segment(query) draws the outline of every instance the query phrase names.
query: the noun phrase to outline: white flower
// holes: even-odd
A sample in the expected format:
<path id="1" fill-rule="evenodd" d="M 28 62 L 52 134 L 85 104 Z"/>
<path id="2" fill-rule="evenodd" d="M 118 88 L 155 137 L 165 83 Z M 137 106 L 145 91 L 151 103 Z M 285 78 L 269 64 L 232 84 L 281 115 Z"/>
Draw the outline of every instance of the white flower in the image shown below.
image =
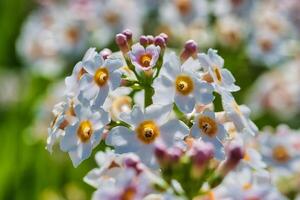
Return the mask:
<path id="1" fill-rule="evenodd" d="M 222 99 L 222 105 L 227 117 L 233 122 L 238 132 L 242 133 L 243 132 L 249 133 L 249 134 L 254 136 L 258 133 L 258 129 L 255 124 L 251 121 L 250 116 L 250 109 L 245 105 L 238 105 L 235 100 L 231 93 L 224 91 L 221 93 Z"/>
<path id="2" fill-rule="evenodd" d="M 104 152 L 99 152 L 95 155 L 95 159 L 97 163 L 100 168 L 96 168 L 92 170 L 84 177 L 84 181 L 90 185 L 96 188 L 97 188 L 101 187 L 104 182 L 109 179 L 113 181 L 116 176 L 122 172 L 124 158 L 128 155 L 124 154 L 122 155 L 116 154 L 111 150 L 107 150 Z"/>
<path id="3" fill-rule="evenodd" d="M 144 71 L 152 69 L 156 64 L 157 61 L 159 57 L 160 51 L 160 47 L 158 46 L 152 45 L 154 44 L 147 46 L 145 49 L 140 43 L 136 43 L 138 44 L 135 44 L 131 47 L 132 49 L 128 54 L 130 58 L 132 63 L 136 68 L 137 71 Z"/>
<path id="4" fill-rule="evenodd" d="M 249 168 L 245 168 L 240 171 L 231 172 L 219 186 L 212 192 L 214 197 L 217 199 L 228 199 L 233 200 L 250 199 L 279 200 L 283 200 L 285 199 L 277 190 L 275 186 L 271 184 L 271 181 L 269 175 L 266 171 L 262 171 L 252 172 Z"/>
<path id="5" fill-rule="evenodd" d="M 179 60 L 174 52 L 167 57 L 163 60 L 166 60 L 162 67 L 160 75 L 155 81 L 153 85 L 155 92 L 153 98 L 153 102 L 160 104 L 171 104 L 174 102 L 182 112 L 187 113 L 192 112 L 194 108 L 196 103 L 207 104 L 211 103 L 213 99 L 212 91 L 213 89 L 211 85 L 197 78 L 197 74 L 195 70 L 200 67 L 199 63 L 195 60 L 191 58 L 186 61 L 181 65 Z"/>
<path id="6" fill-rule="evenodd" d="M 293 142 L 295 138 L 293 137 L 291 133 L 280 133 L 278 128 L 276 135 L 266 131 L 258 137 L 258 148 L 262 155 L 264 160 L 271 169 L 272 175 L 276 179 L 282 176 L 286 176 L 290 175 L 295 172 L 299 171 L 298 165 L 300 161 L 300 154 L 298 149 L 294 148 Z"/>
<path id="7" fill-rule="evenodd" d="M 176 145 L 182 145 L 184 136 L 188 134 L 189 130 L 187 126 L 182 122 L 177 120 L 173 120 L 166 122 L 171 111 L 172 106 L 168 105 L 164 106 L 156 105 L 150 105 L 144 112 L 137 106 L 135 106 L 130 114 L 122 113 L 120 118 L 132 127 L 128 128 L 121 126 L 116 127 L 111 130 L 106 140 L 107 145 L 114 146 L 116 153 L 123 153 L 132 152 L 137 154 L 140 158 L 142 162 L 151 167 L 155 167 L 156 164 L 154 154 L 153 155 L 154 147 L 154 143 L 159 141 L 163 142 L 166 146 L 170 147 Z"/>
<path id="8" fill-rule="evenodd" d="M 203 53 L 198 54 L 198 57 L 202 67 L 203 67 L 206 72 L 208 72 L 211 77 L 212 77 L 213 85 L 216 91 L 220 93 L 221 91 L 226 90 L 224 91 L 234 92 L 239 90 L 240 88 L 234 84 L 235 80 L 233 76 L 230 71 L 224 68 L 223 69 L 224 63 L 224 61 L 222 57 L 218 55 L 216 50 L 210 49 L 209 49 L 207 54 Z"/>
<path id="9" fill-rule="evenodd" d="M 106 181 L 106 184 L 103 184 L 93 195 L 92 199 L 97 200 L 101 199 L 106 200 L 113 200 L 134 199 L 139 200 L 146 196 L 151 192 L 152 192 L 151 183 L 147 174 L 143 173 L 137 174 L 135 170 L 128 168 L 130 169 L 123 169 L 121 173 L 116 176 L 114 181 Z"/>
<path id="10" fill-rule="evenodd" d="M 121 79 L 121 74 L 118 70 L 123 64 L 122 60 L 118 58 L 110 57 L 105 60 L 103 60 L 102 56 L 98 54 L 94 57 L 94 62 L 86 62 L 84 69 L 88 72 L 84 74 L 80 80 L 80 93 L 78 98 L 82 103 L 86 104 L 87 102 L 91 102 L 92 107 L 97 109 L 102 106 L 109 92 L 114 90 L 120 85 Z"/>
<path id="11" fill-rule="evenodd" d="M 224 147 L 222 143 L 226 137 L 227 133 L 223 125 L 216 121 L 215 114 L 215 113 L 207 109 L 202 113 L 195 117 L 194 123 L 191 129 L 191 134 L 193 138 L 201 138 L 204 142 L 208 142 L 213 144 L 215 149 L 215 154 L 216 159 L 221 160 L 223 160 L 225 157 Z"/>
<path id="12" fill-rule="evenodd" d="M 81 162 L 89 157 L 92 153 L 92 149 L 98 145 L 100 141 L 105 127 L 110 121 L 109 116 L 101 107 L 96 112 L 87 107 L 83 107 L 82 105 L 78 104 L 75 108 L 75 112 L 76 118 L 74 124 L 68 125 L 65 129 L 65 134 L 62 139 L 60 143 L 60 148 L 61 146 L 62 151 L 68 152 L 70 156 L 74 166 L 77 167 Z"/>
<path id="13" fill-rule="evenodd" d="M 76 64 L 71 75 L 71 76 L 66 77 L 65 81 L 66 87 L 66 94 L 70 96 L 77 96 L 79 92 L 79 82 L 82 77 L 86 72 L 85 67 L 83 66 L 89 65 L 92 63 L 96 62 L 96 60 L 100 58 L 97 57 L 99 56 L 97 52 L 96 53 L 96 48 L 89 48 L 85 54 L 82 60 Z"/>

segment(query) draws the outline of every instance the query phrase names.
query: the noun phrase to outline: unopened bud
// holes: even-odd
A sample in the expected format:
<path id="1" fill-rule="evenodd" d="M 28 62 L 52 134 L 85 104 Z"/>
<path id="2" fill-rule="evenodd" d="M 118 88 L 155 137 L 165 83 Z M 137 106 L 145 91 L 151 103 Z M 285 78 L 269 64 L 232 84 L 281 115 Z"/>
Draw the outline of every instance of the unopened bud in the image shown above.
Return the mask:
<path id="1" fill-rule="evenodd" d="M 166 45 L 168 41 L 168 35 L 165 33 L 160 33 L 159 36 L 163 38 L 164 38 Z"/>
<path id="2" fill-rule="evenodd" d="M 154 43 L 156 46 L 160 46 L 161 49 L 164 49 L 166 46 L 165 39 L 164 38 L 160 36 L 156 36 L 154 40 Z"/>
<path id="3" fill-rule="evenodd" d="M 219 168 L 218 170 L 221 175 L 224 176 L 230 171 L 235 169 L 235 168 L 243 158 L 245 153 L 244 150 L 241 145 L 237 144 L 231 144 L 233 145 L 229 146 L 228 155 L 227 159 L 222 163 L 221 163 Z"/>
<path id="4" fill-rule="evenodd" d="M 123 34 L 119 33 L 121 34 L 117 34 L 115 39 L 116 43 L 124 55 L 125 54 L 129 52 L 129 48 L 127 40 L 127 37 Z"/>
<path id="5" fill-rule="evenodd" d="M 133 35 L 131 30 L 130 29 L 126 29 L 121 33 L 124 34 L 126 37 L 127 41 L 131 46 L 132 42 L 132 35 Z"/>
<path id="6" fill-rule="evenodd" d="M 185 44 L 183 51 L 182 51 L 180 56 L 182 60 L 183 61 L 187 60 L 190 57 L 194 57 L 194 59 L 197 55 L 198 47 L 197 43 L 193 40 L 188 40 Z"/>
<path id="7" fill-rule="evenodd" d="M 140 35 L 140 40 L 139 41 L 142 46 L 146 47 L 148 44 L 148 37 L 144 35 L 142 35 L 141 37 Z"/>
<path id="8" fill-rule="evenodd" d="M 148 44 L 153 44 L 154 42 L 154 37 L 152 35 L 148 35 L 147 38 L 148 40 Z"/>

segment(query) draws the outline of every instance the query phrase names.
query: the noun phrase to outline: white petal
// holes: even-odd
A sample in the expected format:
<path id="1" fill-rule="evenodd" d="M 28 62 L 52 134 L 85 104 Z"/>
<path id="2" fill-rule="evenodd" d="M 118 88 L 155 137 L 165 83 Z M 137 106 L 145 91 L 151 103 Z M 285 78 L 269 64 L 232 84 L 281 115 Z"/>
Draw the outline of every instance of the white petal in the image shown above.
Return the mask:
<path id="1" fill-rule="evenodd" d="M 84 69 L 91 75 L 94 75 L 96 71 L 96 70 L 100 67 L 93 62 L 94 61 L 89 60 L 88 61 L 84 61 L 83 64 Z"/>
<path id="2" fill-rule="evenodd" d="M 214 112 L 209 110 L 210 109 L 206 109 L 204 110 L 202 115 L 204 115 L 214 120 L 215 120 L 215 113 Z"/>
<path id="3" fill-rule="evenodd" d="M 120 153 L 135 152 L 140 143 L 137 139 L 135 133 L 127 128 L 122 126 L 118 126 L 118 127 L 113 128 L 109 133 L 106 139 L 106 144 L 115 147 L 115 151 L 116 153 Z"/>
<path id="4" fill-rule="evenodd" d="M 161 134 L 160 135 L 165 144 L 169 147 L 173 146 L 176 142 L 177 143 L 183 142 L 185 135 L 186 137 L 189 133 L 189 128 L 183 122 L 176 119 L 174 119 L 161 126 L 160 129 Z"/>
<path id="5" fill-rule="evenodd" d="M 82 77 L 79 82 L 80 90 L 82 90 L 80 91 L 85 90 L 90 87 L 93 81 L 93 76 L 89 74 L 85 73 Z"/>
<path id="6" fill-rule="evenodd" d="M 202 82 L 198 80 L 194 80 L 194 82 L 196 85 L 195 92 L 194 90 L 195 97 L 197 102 L 204 104 L 208 104 L 212 102 L 214 98 L 213 93 L 212 95 L 213 90 L 213 86 L 205 82 Z"/>
<path id="7" fill-rule="evenodd" d="M 106 58 L 104 65 L 106 66 L 110 73 L 111 73 L 116 70 L 123 66 L 123 63 L 121 59 L 115 58 L 108 58 L 107 60 Z"/>
<path id="8" fill-rule="evenodd" d="M 125 122 L 134 127 L 136 127 L 140 122 L 144 120 L 144 114 L 139 106 L 134 106 L 130 114 L 125 113 L 121 113 L 120 115 L 120 119 Z"/>
<path id="9" fill-rule="evenodd" d="M 65 131 L 65 135 L 64 136 L 60 142 L 60 147 L 62 151 L 67 152 L 76 149 L 78 143 L 77 130 L 79 123 L 77 123 L 74 125 L 68 126 Z"/>
<path id="10" fill-rule="evenodd" d="M 201 66 L 198 60 L 196 60 L 191 57 L 185 61 L 181 67 L 183 72 L 187 73 L 191 73 L 196 72 L 201 69 Z"/>
<path id="11" fill-rule="evenodd" d="M 216 159 L 220 160 L 224 160 L 225 156 L 225 153 L 223 144 L 216 138 L 211 138 L 207 136 L 202 135 L 201 139 L 205 142 L 209 142 L 213 144 L 214 148 L 214 154 Z"/>
<path id="12" fill-rule="evenodd" d="M 92 106 L 93 109 L 97 109 L 101 107 L 106 99 L 108 95 L 109 91 L 109 86 L 107 85 L 103 85 L 105 86 L 100 87 L 99 91 Z"/>
<path id="13" fill-rule="evenodd" d="M 155 92 L 152 98 L 153 98 L 153 103 L 155 104 L 159 104 L 163 105 L 173 103 L 174 99 L 175 92 L 175 88 L 174 83 L 165 76 L 164 75 L 160 75 L 155 81 L 153 85 Z"/>
<path id="14" fill-rule="evenodd" d="M 195 106 L 195 100 L 194 96 L 190 95 L 184 96 L 176 93 L 175 96 L 175 102 L 178 107 L 182 112 L 187 113 L 191 113 L 193 110 Z"/>
<path id="15" fill-rule="evenodd" d="M 201 130 L 199 128 L 197 123 L 196 123 L 192 126 L 191 131 L 191 136 L 194 138 L 200 138 L 200 136 Z M 199 120 L 194 120 L 197 121 Z"/>
<path id="16" fill-rule="evenodd" d="M 78 147 L 75 149 L 71 151 L 69 151 L 69 155 L 72 161 L 74 167 L 77 167 L 82 161 L 86 159 L 91 155 L 92 151 L 92 147 L 91 143 L 87 142 L 88 143 L 79 143 Z"/>
<path id="17" fill-rule="evenodd" d="M 149 119 L 153 120 L 159 125 L 160 125 L 166 122 L 169 116 L 171 111 L 172 111 L 173 105 L 174 104 L 162 105 L 158 105 L 152 104 L 146 108 L 145 115 L 145 120 Z"/>
<path id="18" fill-rule="evenodd" d="M 111 89 L 111 90 L 115 90 L 116 88 L 120 86 L 121 80 L 121 72 L 119 71 L 115 71 L 111 73 L 110 76 L 110 84 L 109 82 Z"/>
<path id="19" fill-rule="evenodd" d="M 208 52 L 209 59 L 210 59 L 212 63 L 213 61 L 213 64 L 221 68 L 223 67 L 224 63 L 224 59 L 220 56 L 218 55 L 216 50 L 212 49 L 209 49 Z"/>

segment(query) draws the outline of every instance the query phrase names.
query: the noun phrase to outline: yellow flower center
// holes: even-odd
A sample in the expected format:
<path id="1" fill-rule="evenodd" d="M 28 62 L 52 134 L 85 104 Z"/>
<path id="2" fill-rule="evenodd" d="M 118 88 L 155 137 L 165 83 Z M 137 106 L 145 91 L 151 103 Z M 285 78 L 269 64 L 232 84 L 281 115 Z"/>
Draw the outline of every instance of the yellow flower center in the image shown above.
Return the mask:
<path id="1" fill-rule="evenodd" d="M 281 163 L 283 163 L 287 162 L 290 158 L 290 156 L 287 149 L 283 146 L 281 145 L 279 145 L 273 148 L 273 150 L 272 155 L 273 159 Z"/>
<path id="2" fill-rule="evenodd" d="M 140 65 L 141 63 L 142 67 L 146 67 L 145 68 L 150 66 L 150 63 L 152 59 L 152 55 L 150 54 L 145 54 L 141 56 L 140 59 Z"/>
<path id="3" fill-rule="evenodd" d="M 118 23 L 120 20 L 120 16 L 115 12 L 107 12 L 104 16 L 104 18 L 108 24 L 114 25 Z"/>
<path id="4" fill-rule="evenodd" d="M 245 190 L 248 190 L 252 188 L 252 184 L 250 183 L 245 183 L 243 186 L 244 191 Z"/>
<path id="5" fill-rule="evenodd" d="M 149 144 L 155 141 L 155 140 L 160 134 L 159 128 L 157 126 L 153 121 L 147 120 L 139 124 L 137 128 L 136 129 L 136 133 L 139 140 L 146 144 Z"/>
<path id="6" fill-rule="evenodd" d="M 214 73 L 219 83 L 220 82 L 222 81 L 222 76 L 220 71 L 218 67 L 214 67 Z"/>
<path id="7" fill-rule="evenodd" d="M 251 160 L 250 156 L 248 152 L 245 152 L 243 159 L 246 161 L 250 161 Z"/>
<path id="8" fill-rule="evenodd" d="M 198 121 L 198 125 L 200 129 L 201 129 L 204 134 L 210 137 L 215 137 L 217 133 L 218 129 L 217 124 L 215 120 L 207 116 L 200 116 Z"/>
<path id="9" fill-rule="evenodd" d="M 79 126 L 77 130 L 77 135 L 80 139 L 83 142 L 87 142 L 89 140 L 93 133 L 92 125 L 90 121 L 82 121 Z"/>
<path id="10" fill-rule="evenodd" d="M 100 67 L 102 68 L 97 69 L 96 73 L 95 71 L 94 79 L 97 84 L 99 87 L 104 86 L 107 82 L 109 78 L 109 72 L 106 68 Z"/>
<path id="11" fill-rule="evenodd" d="M 176 78 L 175 85 L 176 83 L 176 88 L 177 92 L 178 92 L 183 95 L 187 95 L 191 93 L 193 91 L 194 87 L 193 81 L 192 80 L 189 76 L 185 75 L 180 75 Z"/>

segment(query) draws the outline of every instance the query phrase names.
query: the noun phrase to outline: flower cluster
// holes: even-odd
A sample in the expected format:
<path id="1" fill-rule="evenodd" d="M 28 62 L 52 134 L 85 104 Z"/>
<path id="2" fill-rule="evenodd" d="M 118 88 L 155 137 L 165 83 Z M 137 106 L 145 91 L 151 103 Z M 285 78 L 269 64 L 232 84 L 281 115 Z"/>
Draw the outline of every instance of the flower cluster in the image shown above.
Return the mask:
<path id="1" fill-rule="evenodd" d="M 97 152 L 96 160 L 100 167 L 91 171 L 84 179 L 89 184 L 97 188 L 93 196 L 94 199 L 182 199 L 206 196 L 233 195 L 228 189 L 226 193 L 219 192 L 220 188 L 230 188 L 230 179 L 223 185 L 222 181 L 234 170 L 237 175 L 244 174 L 248 179 L 241 179 L 245 182 L 235 189 L 241 191 L 232 199 L 247 198 L 257 198 L 272 199 L 271 197 L 278 194 L 269 181 L 265 181 L 262 188 L 256 186 L 256 181 L 249 178 L 249 174 L 254 177 L 262 175 L 268 177 L 265 164 L 260 156 L 251 143 L 258 130 L 250 118 L 250 109 L 244 105 L 238 105 L 232 93 L 240 89 L 235 83 L 235 79 L 229 70 L 224 67 L 224 60 L 215 50 L 209 49 L 207 53 L 199 53 L 197 43 L 188 39 L 179 55 L 167 48 L 168 35 L 162 33 L 156 36 L 141 36 L 138 43 L 134 43 L 132 32 L 128 29 L 116 35 L 115 40 L 121 52 L 111 52 L 108 48 L 98 52 L 93 47 L 88 50 L 82 60 L 76 64 L 71 75 L 65 79 L 66 89 L 65 100 L 57 104 L 54 109 L 54 119 L 49 128 L 49 135 L 47 141 L 47 149 L 51 152 L 55 141 L 59 140 L 60 149 L 68 153 L 75 167 L 91 156 L 93 149 L 101 143 L 109 149 L 105 152 Z M 223 110 L 218 112 L 214 111 L 214 106 L 222 106 Z M 215 97 L 221 97 L 220 105 L 215 101 Z M 253 190 L 245 190 L 246 184 L 250 188 L 253 184 Z"/>

